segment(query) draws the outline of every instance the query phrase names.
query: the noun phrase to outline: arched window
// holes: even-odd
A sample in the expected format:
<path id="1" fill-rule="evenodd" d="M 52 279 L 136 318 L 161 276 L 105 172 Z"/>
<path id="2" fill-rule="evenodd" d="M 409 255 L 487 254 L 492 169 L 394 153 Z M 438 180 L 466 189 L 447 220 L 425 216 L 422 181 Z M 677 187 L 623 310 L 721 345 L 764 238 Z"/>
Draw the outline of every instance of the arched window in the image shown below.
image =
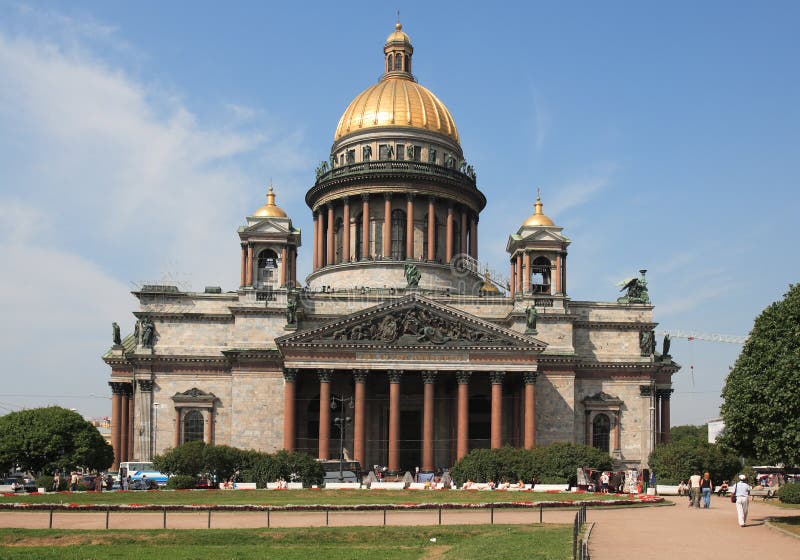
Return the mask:
<path id="1" fill-rule="evenodd" d="M 272 285 L 277 280 L 275 272 L 278 266 L 278 257 L 275 251 L 266 248 L 259 253 L 257 261 L 257 287 L 260 288 Z"/>
<path id="2" fill-rule="evenodd" d="M 393 70 L 393 57 L 390 53 L 387 58 L 387 72 L 392 72 Z"/>
<path id="3" fill-rule="evenodd" d="M 402 69 L 402 56 L 400 53 L 396 53 L 395 56 L 395 70 L 397 71 L 401 71 Z"/>
<path id="4" fill-rule="evenodd" d="M 594 418 L 592 424 L 592 446 L 599 450 L 607 453 L 609 452 L 610 430 L 610 418 L 605 414 L 597 414 Z"/>
<path id="5" fill-rule="evenodd" d="M 407 54 L 404 58 L 405 64 L 405 71 L 410 73 L 411 71 L 410 60 Z"/>
<path id="6" fill-rule="evenodd" d="M 531 268 L 531 290 L 535 293 L 539 293 L 550 294 L 550 283 L 551 263 L 546 257 L 540 256 L 533 260 Z"/>
<path id="7" fill-rule="evenodd" d="M 406 214 L 403 210 L 397 209 L 392 211 L 391 216 L 391 258 L 394 260 L 406 260 Z"/>
<path id="8" fill-rule="evenodd" d="M 357 261 L 363 259 L 363 253 L 362 249 L 363 243 L 363 214 L 357 214 L 355 221 L 355 247 L 354 256 Z"/>
<path id="9" fill-rule="evenodd" d="M 202 413 L 197 410 L 191 410 L 186 412 L 183 421 L 183 435 L 182 442 L 185 443 L 193 441 L 200 441 L 204 439 L 204 422 Z"/>

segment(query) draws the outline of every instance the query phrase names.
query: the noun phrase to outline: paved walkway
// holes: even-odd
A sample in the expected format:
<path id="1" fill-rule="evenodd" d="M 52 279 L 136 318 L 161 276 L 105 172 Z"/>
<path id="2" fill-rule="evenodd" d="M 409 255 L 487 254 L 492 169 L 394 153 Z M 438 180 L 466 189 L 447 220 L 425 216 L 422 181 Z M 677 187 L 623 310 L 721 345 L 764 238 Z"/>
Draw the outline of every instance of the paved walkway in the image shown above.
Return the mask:
<path id="1" fill-rule="evenodd" d="M 726 558 L 769 560 L 800 558 L 800 539 L 777 532 L 764 524 L 765 517 L 800 516 L 800 510 L 779 508 L 759 499 L 751 501 L 746 528 L 738 527 L 735 505 L 727 498 L 713 497 L 710 510 L 688 508 L 686 498 L 671 498 L 677 505 L 670 507 L 658 507 L 587 511 L 587 521 L 595 523 L 590 540 L 590 555 L 593 560 L 616 560 L 620 558 L 688 560 L 715 560 Z"/>

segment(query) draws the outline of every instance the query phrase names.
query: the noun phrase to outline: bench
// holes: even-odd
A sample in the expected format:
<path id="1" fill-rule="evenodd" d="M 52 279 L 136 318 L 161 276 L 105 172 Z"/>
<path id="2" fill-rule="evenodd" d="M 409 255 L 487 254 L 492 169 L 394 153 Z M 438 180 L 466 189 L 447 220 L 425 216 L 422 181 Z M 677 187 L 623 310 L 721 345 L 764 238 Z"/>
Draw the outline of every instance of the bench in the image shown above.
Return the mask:
<path id="1" fill-rule="evenodd" d="M 293 490 L 300 490 L 304 488 L 302 482 L 290 482 L 288 483 L 284 483 L 284 489 Z M 267 483 L 266 488 L 268 490 L 278 490 L 278 482 L 270 482 L 272 483 Z"/>
<path id="2" fill-rule="evenodd" d="M 324 486 L 326 490 L 327 489 L 361 489 L 361 484 L 357 482 L 345 483 L 347 482 L 326 482 Z"/>
<path id="3" fill-rule="evenodd" d="M 246 490 L 253 490 L 257 489 L 256 483 L 247 483 L 243 482 L 241 483 L 233 483 L 232 488 L 226 488 L 225 483 L 219 483 L 219 488 L 222 489 Z"/>
<path id="4" fill-rule="evenodd" d="M 545 492 L 562 491 L 566 491 L 570 488 L 568 484 L 537 484 L 532 488 L 536 492 Z"/>
<path id="5" fill-rule="evenodd" d="M 752 489 L 750 493 L 750 497 L 760 497 L 764 500 L 776 498 L 776 489 L 770 488 L 763 488 L 759 489 Z"/>

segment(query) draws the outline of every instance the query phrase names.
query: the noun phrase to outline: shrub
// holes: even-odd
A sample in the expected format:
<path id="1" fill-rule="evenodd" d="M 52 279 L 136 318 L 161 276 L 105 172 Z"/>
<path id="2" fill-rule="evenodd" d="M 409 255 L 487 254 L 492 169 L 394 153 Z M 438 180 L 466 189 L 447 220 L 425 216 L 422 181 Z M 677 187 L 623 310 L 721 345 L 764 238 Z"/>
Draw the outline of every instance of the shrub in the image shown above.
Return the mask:
<path id="1" fill-rule="evenodd" d="M 315 484 L 320 485 L 324 478 L 324 471 L 322 465 L 310 455 L 300 452 L 289 452 L 282 450 L 274 454 L 251 452 L 246 452 L 243 463 L 244 467 L 239 476 L 243 481 L 256 482 L 258 488 L 265 488 L 267 483 L 282 479 L 289 481 L 299 480 L 307 487 Z"/>
<path id="2" fill-rule="evenodd" d="M 153 459 L 154 467 L 161 472 L 173 475 L 179 474 L 195 476 L 199 474 L 203 471 L 204 463 L 204 450 L 206 446 L 203 441 L 191 441 L 175 448 L 168 449 L 163 455 L 156 455 Z"/>
<path id="3" fill-rule="evenodd" d="M 695 470 L 702 472 L 709 472 L 712 480 L 715 484 L 725 480 L 732 480 L 742 467 L 738 457 L 732 452 L 716 445 L 690 438 L 678 442 L 658 445 L 649 458 L 649 465 L 656 474 L 659 482 L 689 479 Z"/>
<path id="4" fill-rule="evenodd" d="M 566 479 L 570 485 L 577 485 L 577 469 L 583 467 L 591 468 L 598 471 L 611 470 L 613 466 L 611 458 L 608 454 L 589 446 L 564 442 L 562 443 L 555 443 L 548 446 L 536 448 L 531 451 L 539 456 L 541 461 L 540 466 L 541 470 L 538 476 L 541 479 L 545 477 L 558 477 Z"/>
<path id="5" fill-rule="evenodd" d="M 790 483 L 781 487 L 777 495 L 782 503 L 793 504 L 800 504 L 800 483 Z"/>
<path id="6" fill-rule="evenodd" d="M 241 466 L 242 454 L 241 450 L 231 447 L 223 445 L 207 445 L 203 450 L 203 474 L 211 475 L 216 481 L 223 481 L 229 479 Z"/>
<path id="7" fill-rule="evenodd" d="M 43 488 L 48 492 L 52 491 L 53 481 L 53 477 L 48 475 L 42 475 L 36 479 L 37 488 Z M 56 491 L 63 491 L 67 490 L 68 486 L 68 481 L 62 477 L 60 481 L 59 487 Z"/>
<path id="8" fill-rule="evenodd" d="M 171 489 L 193 489 L 195 486 L 195 477 L 190 475 L 173 475 L 167 480 L 166 488 Z"/>

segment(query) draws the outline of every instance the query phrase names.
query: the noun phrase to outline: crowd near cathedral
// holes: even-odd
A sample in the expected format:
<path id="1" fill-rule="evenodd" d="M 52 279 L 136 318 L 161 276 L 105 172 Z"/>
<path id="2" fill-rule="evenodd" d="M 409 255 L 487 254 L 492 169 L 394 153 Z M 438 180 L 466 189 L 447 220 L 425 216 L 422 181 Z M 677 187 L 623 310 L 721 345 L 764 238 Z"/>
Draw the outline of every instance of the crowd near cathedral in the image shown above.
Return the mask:
<path id="1" fill-rule="evenodd" d="M 301 232 L 276 201 L 281 189 L 270 185 L 265 204 L 246 217 L 239 228 L 240 286 L 188 292 L 171 285 L 143 285 L 133 293 L 138 300 L 135 332 L 116 339 L 103 358 L 110 368 L 114 461 L 145 460 L 191 440 L 270 452 L 281 449 L 306 452 L 321 459 L 339 458 L 339 433 L 331 403 L 344 402 L 351 420 L 343 445 L 362 466 L 382 465 L 392 472 L 446 469 L 472 449 L 509 446 L 531 448 L 557 442 L 582 443 L 609 453 L 620 469 L 641 467 L 656 443 L 669 439 L 671 379 L 679 367 L 665 352 L 655 352 L 653 312 L 644 269 L 629 282 L 626 295 L 613 302 L 586 301 L 569 292 L 568 238 L 558 222 L 546 214 L 542 198 L 532 191 L 533 213 L 504 239 L 482 239 L 482 245 L 505 242 L 508 262 L 501 274 L 489 274 L 478 259 L 480 215 L 488 202 L 472 164 L 481 154 L 464 154 L 455 120 L 442 102 L 416 80 L 412 42 L 399 23 L 383 44 L 382 78 L 354 98 L 336 123 L 330 154 L 326 154 L 305 197 L 313 222 L 313 231 Z M 298 279 L 298 260 L 310 263 L 311 274 Z"/>

